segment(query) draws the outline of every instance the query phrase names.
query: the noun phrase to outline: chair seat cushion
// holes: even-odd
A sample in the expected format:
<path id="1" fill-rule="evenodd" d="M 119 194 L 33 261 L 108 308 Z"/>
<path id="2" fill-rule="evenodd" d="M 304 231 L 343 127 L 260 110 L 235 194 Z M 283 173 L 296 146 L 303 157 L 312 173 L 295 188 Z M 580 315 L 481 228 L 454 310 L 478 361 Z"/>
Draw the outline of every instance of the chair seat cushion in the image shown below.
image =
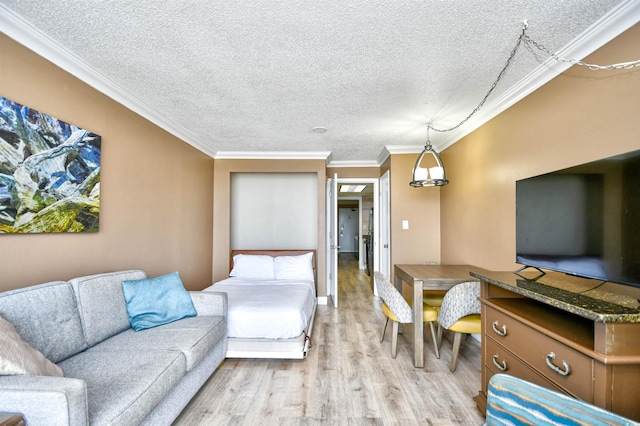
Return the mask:
<path id="1" fill-rule="evenodd" d="M 440 307 L 442 303 L 443 298 L 447 291 L 445 290 L 427 290 L 423 292 L 423 303 L 432 307 Z"/>
<path id="2" fill-rule="evenodd" d="M 383 314 L 391 320 L 397 322 L 398 320 L 394 314 L 393 314 L 388 306 L 385 302 L 382 302 L 382 310 Z"/>
<path id="3" fill-rule="evenodd" d="M 450 330 L 456 332 L 468 334 L 481 334 L 481 314 L 473 314 L 464 317 L 455 322 L 449 329 Z"/>
<path id="4" fill-rule="evenodd" d="M 430 306 L 424 305 L 423 308 L 423 322 L 432 322 L 437 321 L 438 315 L 438 308 L 437 308 Z"/>
<path id="5" fill-rule="evenodd" d="M 436 321 L 438 316 L 438 310 L 430 306 L 424 305 L 423 308 L 423 322 L 429 322 Z M 384 301 L 382 304 L 382 310 L 383 314 L 393 321 L 398 321 L 395 315 L 391 311 L 388 306 Z M 411 301 L 408 301 L 410 305 L 411 305 Z"/>

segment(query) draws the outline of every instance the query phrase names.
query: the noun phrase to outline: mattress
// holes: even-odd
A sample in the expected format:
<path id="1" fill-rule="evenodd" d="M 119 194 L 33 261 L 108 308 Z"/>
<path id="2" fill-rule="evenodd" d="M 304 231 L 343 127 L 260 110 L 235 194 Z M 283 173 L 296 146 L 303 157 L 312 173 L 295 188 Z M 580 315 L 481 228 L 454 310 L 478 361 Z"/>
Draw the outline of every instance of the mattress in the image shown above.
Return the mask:
<path id="1" fill-rule="evenodd" d="M 313 281 L 299 280 L 273 280 L 238 278 L 231 277 L 216 283 L 204 290 L 228 293 L 228 309 L 227 332 L 229 338 L 258 339 L 289 339 L 301 336 L 314 316 L 316 304 L 315 286 Z"/>

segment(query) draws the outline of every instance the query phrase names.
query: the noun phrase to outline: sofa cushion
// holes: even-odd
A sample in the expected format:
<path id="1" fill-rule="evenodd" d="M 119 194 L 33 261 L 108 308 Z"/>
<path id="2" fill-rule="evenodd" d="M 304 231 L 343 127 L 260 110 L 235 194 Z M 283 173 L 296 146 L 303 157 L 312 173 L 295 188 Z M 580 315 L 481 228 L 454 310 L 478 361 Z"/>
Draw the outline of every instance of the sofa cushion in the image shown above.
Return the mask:
<path id="1" fill-rule="evenodd" d="M 129 270 L 88 276 L 76 278 L 69 281 L 76 296 L 82 325 L 88 345 L 92 346 L 118 333 L 130 328 L 130 324 L 122 287 L 122 281 L 144 279 L 147 275 L 141 270 Z"/>
<path id="2" fill-rule="evenodd" d="M 139 280 L 127 280 L 122 282 L 123 291 L 130 322 L 133 329 L 137 331 L 169 323 L 183 318 L 196 316 L 196 312 L 189 294 L 184 287 L 177 271 L 169 274 L 154 278 Z"/>
<path id="3" fill-rule="evenodd" d="M 31 375 L 54 376 L 62 376 L 63 374 L 61 369 L 43 356 L 41 353 L 22 340 L 13 325 L 0 316 L 0 375 Z"/>
<path id="4" fill-rule="evenodd" d="M 51 361 L 57 363 L 87 348 L 74 295 L 70 284 L 63 282 L 52 282 L 0 293 L 0 315 L 12 324 L 23 340 Z"/>
<path id="5" fill-rule="evenodd" d="M 156 349 L 179 351 L 185 355 L 187 371 L 191 371 L 224 336 L 226 332 L 226 322 L 224 316 L 198 316 L 184 319 L 157 327 L 136 332 L 131 329 L 125 331 L 93 347 L 90 351 L 116 351 L 126 348 L 142 353 Z"/>
<path id="6" fill-rule="evenodd" d="M 66 377 L 82 379 L 86 382 L 89 408 L 89 425 L 130 425 L 139 424 L 181 379 L 185 373 L 186 365 L 184 357 L 180 352 L 168 351 L 146 351 L 142 352 L 135 350 L 109 351 L 104 352 L 89 350 L 59 363 Z"/>

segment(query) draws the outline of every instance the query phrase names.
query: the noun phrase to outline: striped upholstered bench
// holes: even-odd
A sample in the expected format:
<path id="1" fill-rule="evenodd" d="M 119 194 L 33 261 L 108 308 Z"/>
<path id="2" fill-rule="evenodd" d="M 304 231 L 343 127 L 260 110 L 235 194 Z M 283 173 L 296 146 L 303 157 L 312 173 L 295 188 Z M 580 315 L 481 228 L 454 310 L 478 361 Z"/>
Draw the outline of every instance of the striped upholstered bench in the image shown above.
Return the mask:
<path id="1" fill-rule="evenodd" d="M 595 426 L 640 425 L 636 422 L 585 402 L 506 374 L 495 374 L 490 380 L 488 387 L 486 418 L 484 425 L 490 426 L 507 425 L 533 425 L 537 426 L 558 425 Z"/>

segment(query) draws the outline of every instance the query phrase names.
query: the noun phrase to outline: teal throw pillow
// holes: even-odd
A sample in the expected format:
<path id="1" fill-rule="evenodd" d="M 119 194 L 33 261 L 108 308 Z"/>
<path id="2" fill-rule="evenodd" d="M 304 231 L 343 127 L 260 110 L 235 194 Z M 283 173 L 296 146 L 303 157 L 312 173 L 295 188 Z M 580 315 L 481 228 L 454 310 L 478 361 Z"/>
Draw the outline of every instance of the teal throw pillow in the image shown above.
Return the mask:
<path id="1" fill-rule="evenodd" d="M 169 323 L 183 318 L 196 316 L 197 314 L 188 291 L 184 287 L 177 271 L 170 274 L 154 278 L 138 280 L 128 280 L 122 282 L 123 290 L 130 322 L 133 329 L 137 331 Z"/>

